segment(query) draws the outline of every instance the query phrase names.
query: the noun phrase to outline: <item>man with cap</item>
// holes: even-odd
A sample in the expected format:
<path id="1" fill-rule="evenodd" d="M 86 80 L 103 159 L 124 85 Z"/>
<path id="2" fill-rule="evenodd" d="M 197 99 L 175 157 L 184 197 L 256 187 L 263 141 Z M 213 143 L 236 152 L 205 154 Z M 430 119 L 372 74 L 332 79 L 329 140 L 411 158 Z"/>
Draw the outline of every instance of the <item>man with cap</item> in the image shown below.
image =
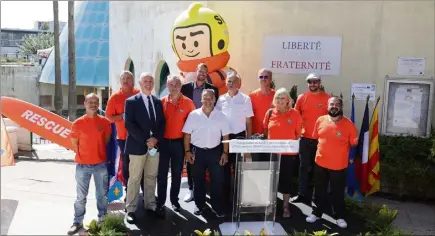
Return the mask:
<path id="1" fill-rule="evenodd" d="M 301 202 L 311 206 L 313 190 L 311 183 L 313 178 L 313 167 L 317 149 L 318 140 L 313 135 L 314 126 L 319 117 L 328 114 L 328 100 L 330 96 L 325 92 L 321 90 L 321 76 L 317 73 L 310 73 L 306 78 L 308 89 L 305 93 L 299 95 L 294 108 L 301 114 L 303 121 L 302 135 L 300 139 L 299 154 L 300 159 L 299 174 L 299 195 L 291 200 L 294 202 Z"/>

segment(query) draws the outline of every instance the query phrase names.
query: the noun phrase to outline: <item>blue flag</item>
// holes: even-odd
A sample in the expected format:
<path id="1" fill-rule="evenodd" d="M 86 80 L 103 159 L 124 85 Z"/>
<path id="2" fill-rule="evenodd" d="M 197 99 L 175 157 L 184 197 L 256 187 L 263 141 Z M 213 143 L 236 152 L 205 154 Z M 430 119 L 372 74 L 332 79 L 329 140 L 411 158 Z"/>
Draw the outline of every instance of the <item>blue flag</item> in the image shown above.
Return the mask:
<path id="1" fill-rule="evenodd" d="M 352 198 L 359 200 L 361 200 L 362 196 L 360 192 L 360 184 L 357 178 L 356 177 L 355 162 L 356 150 L 357 152 L 356 147 L 351 147 L 349 153 L 349 161 L 347 173 L 347 195 Z M 355 125 L 355 113 L 354 96 L 352 96 L 351 113 L 351 120 Z"/>
<path id="2" fill-rule="evenodd" d="M 118 145 L 116 137 L 117 135 L 115 123 L 111 123 L 111 128 L 112 132 L 109 143 L 106 147 L 107 160 L 108 164 L 107 168 L 108 168 L 109 183 L 108 190 L 108 201 L 109 203 L 116 200 L 120 199 L 123 195 L 123 186 L 121 182 L 117 179 L 117 175 L 119 163 L 119 156 Z M 99 110 L 100 114 L 104 116 L 104 110 Z"/>

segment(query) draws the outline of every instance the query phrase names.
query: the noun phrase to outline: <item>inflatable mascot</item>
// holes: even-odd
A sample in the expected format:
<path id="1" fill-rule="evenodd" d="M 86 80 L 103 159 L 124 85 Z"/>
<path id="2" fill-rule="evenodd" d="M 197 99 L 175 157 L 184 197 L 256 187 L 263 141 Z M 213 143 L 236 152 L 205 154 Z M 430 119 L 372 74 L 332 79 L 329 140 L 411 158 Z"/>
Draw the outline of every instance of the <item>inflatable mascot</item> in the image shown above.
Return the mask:
<path id="1" fill-rule="evenodd" d="M 229 43 L 229 37 L 227 25 L 221 16 L 216 12 L 208 8 L 203 7 L 202 3 L 192 3 L 189 8 L 185 11 L 176 19 L 172 29 L 172 48 L 179 60 L 177 65 L 181 72 L 184 82 L 190 82 L 195 80 L 197 65 L 204 62 L 207 65 L 209 74 L 207 80 L 212 84 L 219 89 L 219 96 L 227 92 L 226 82 L 227 73 L 234 70 L 227 66 L 230 56 L 227 50 Z"/>

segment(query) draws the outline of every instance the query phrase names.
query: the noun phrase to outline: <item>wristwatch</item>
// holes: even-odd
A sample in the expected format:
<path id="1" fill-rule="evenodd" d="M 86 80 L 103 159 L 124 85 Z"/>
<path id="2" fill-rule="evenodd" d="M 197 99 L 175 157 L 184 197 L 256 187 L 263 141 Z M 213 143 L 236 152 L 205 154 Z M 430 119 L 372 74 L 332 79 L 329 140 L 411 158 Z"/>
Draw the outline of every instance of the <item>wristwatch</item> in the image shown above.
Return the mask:
<path id="1" fill-rule="evenodd" d="M 187 150 L 185 151 L 186 153 L 191 152 L 191 150 Z"/>

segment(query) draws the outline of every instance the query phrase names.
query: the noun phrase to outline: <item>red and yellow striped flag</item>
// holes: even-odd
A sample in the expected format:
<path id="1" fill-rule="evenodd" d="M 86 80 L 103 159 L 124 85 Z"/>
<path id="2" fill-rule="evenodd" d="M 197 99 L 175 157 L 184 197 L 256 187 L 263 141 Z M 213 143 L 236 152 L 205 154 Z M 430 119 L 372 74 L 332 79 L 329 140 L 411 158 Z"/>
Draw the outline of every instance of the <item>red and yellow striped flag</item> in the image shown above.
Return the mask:
<path id="1" fill-rule="evenodd" d="M 368 178 L 369 190 L 366 195 L 372 194 L 380 190 L 380 163 L 379 140 L 379 131 L 378 112 L 379 108 L 378 107 L 380 97 L 378 97 L 375 108 L 373 112 L 372 118 L 370 123 L 369 136 L 370 143 L 369 150 L 368 170 L 369 172 Z"/>

